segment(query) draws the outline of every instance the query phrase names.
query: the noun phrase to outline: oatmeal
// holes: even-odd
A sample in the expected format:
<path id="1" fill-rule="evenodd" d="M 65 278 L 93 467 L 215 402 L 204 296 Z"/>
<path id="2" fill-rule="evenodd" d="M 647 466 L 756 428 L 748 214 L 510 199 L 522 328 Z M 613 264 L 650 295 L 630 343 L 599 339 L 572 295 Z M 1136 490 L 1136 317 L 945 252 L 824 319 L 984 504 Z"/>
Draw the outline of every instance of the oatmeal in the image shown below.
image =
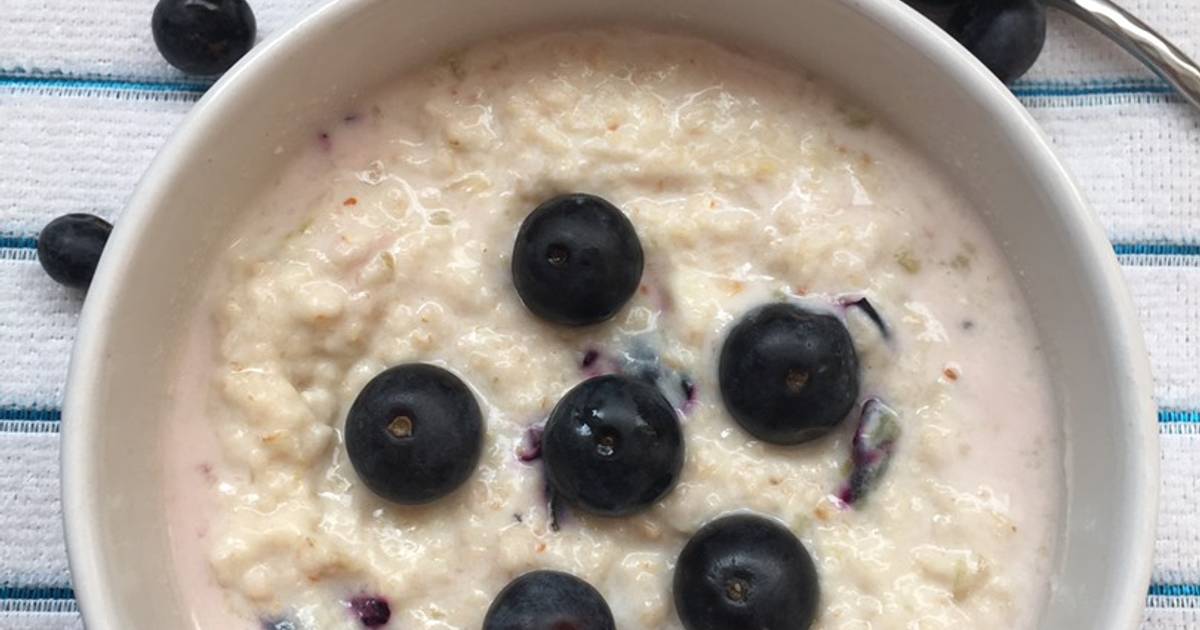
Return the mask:
<path id="1" fill-rule="evenodd" d="M 1046 590 L 1061 479 L 1052 397 L 1031 318 L 1002 256 L 965 201 L 923 157 L 874 118 L 816 80 L 698 39 L 616 29 L 511 38 L 456 52 L 338 113 L 255 204 L 221 262 L 180 371 L 197 389 L 180 400 L 171 460 L 172 537 L 197 603 L 197 619 L 242 618 L 246 627 L 343 628 L 478 628 L 494 598 L 516 576 L 544 568 L 586 580 L 607 601 L 618 628 L 681 629 L 672 598 L 672 575 L 680 550 L 703 525 L 734 511 L 774 518 L 804 544 L 820 578 L 819 629 L 1032 628 Z M 550 502 L 539 442 L 545 421 L 567 390 L 600 374 L 622 374 L 654 384 L 677 411 L 684 452 L 675 485 L 646 508 L 618 518 Z M 727 334 L 751 310 L 775 302 L 843 321 L 857 358 L 859 390 L 846 417 L 820 438 L 788 446 L 756 439 L 733 419 L 722 395 L 717 363 Z M 367 489 L 348 459 L 343 433 L 348 412 L 366 384 L 389 367 L 420 361 L 459 377 L 478 402 L 484 426 L 478 464 L 458 489 L 423 505 L 393 504 Z M 598 194 L 629 218 L 644 253 L 644 269 L 630 299 L 609 320 L 586 326 L 558 326 L 533 315 L 514 290 L 512 255 L 518 229 L 534 207 L 559 194 Z"/>

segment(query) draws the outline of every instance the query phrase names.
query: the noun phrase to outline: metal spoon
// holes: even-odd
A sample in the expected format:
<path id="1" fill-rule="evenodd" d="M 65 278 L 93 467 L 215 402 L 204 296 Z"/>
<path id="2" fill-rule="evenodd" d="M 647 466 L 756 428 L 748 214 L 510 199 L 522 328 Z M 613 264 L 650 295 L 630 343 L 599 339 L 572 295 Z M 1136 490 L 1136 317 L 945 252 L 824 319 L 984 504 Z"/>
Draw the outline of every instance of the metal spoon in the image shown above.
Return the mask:
<path id="1" fill-rule="evenodd" d="M 1047 0 L 1048 4 L 1073 15 L 1111 39 L 1140 60 L 1177 90 L 1196 107 L 1200 109 L 1200 66 L 1187 55 L 1129 12 L 1109 0 Z"/>

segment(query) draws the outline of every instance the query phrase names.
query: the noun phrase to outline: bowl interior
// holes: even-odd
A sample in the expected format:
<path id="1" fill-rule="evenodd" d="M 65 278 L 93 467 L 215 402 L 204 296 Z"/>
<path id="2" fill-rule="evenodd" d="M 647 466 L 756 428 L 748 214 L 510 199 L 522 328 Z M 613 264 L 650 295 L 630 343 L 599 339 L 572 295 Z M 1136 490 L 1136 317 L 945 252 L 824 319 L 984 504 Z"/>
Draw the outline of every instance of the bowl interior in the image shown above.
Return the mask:
<path id="1" fill-rule="evenodd" d="M 619 22 L 671 27 L 774 51 L 858 98 L 946 167 L 981 213 L 1016 271 L 1050 359 L 1065 441 L 1066 508 L 1060 525 L 1054 585 L 1040 628 L 1131 629 L 1137 626 L 1148 580 L 1157 484 L 1155 430 L 1145 354 L 1109 244 L 1026 113 L 1006 90 L 932 26 L 902 4 L 888 0 L 743 0 L 735 4 L 722 0 L 457 0 L 450 11 L 444 3 L 397 0 L 341 0 L 304 19 L 285 36 L 262 45 L 209 92 L 151 167 L 115 232 L 86 304 L 71 371 L 64 429 L 64 500 L 69 550 L 77 594 L 89 628 L 191 628 L 173 581 L 162 504 L 162 468 L 158 452 L 172 350 L 221 240 L 261 183 L 283 165 L 274 148 L 304 142 L 333 106 L 342 107 L 398 71 L 485 36 L 540 27 Z"/>

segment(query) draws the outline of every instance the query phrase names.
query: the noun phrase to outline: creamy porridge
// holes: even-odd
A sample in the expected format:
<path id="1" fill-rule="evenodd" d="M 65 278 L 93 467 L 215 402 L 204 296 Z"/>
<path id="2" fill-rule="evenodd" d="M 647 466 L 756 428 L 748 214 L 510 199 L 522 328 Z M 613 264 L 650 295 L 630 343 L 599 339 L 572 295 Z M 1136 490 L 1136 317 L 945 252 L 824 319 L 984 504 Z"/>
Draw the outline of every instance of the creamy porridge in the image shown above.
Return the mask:
<path id="1" fill-rule="evenodd" d="M 378 604 L 387 602 L 386 628 L 478 628 L 497 593 L 516 576 L 539 568 L 582 577 L 605 597 L 619 628 L 683 628 L 672 601 L 672 575 L 679 552 L 701 526 L 728 512 L 748 511 L 776 519 L 803 542 L 816 566 L 821 595 L 814 629 L 1031 629 L 1045 591 L 1061 481 L 1052 398 L 1030 317 L 999 252 L 964 201 L 924 159 L 865 112 L 816 81 L 712 44 L 687 38 L 619 29 L 493 41 L 446 57 L 337 114 L 246 214 L 185 345 L 172 439 L 169 495 L 173 542 L 199 627 L 350 628 L 379 625 Z M 676 485 L 647 509 L 621 517 L 596 516 L 567 504 L 551 511 L 538 432 L 563 394 L 592 375 L 615 372 L 649 377 L 678 412 L 685 452 Z M 858 358 L 860 389 L 849 415 L 824 437 L 793 446 L 756 440 L 730 416 L 718 380 L 718 360 L 726 335 L 748 311 L 768 303 L 788 303 L 844 321 Z M 484 425 L 479 464 L 456 492 L 420 506 L 395 505 L 367 489 L 348 460 L 343 431 L 350 407 L 369 380 L 393 365 L 433 363 L 460 377 L 478 401 Z M 600 195 L 628 216 L 644 251 L 644 271 L 630 302 L 604 323 L 580 327 L 555 325 L 532 315 L 513 289 L 512 260 L 516 232 L 534 206 L 572 191 Z M 879 479 L 860 488 L 849 482 L 866 461 Z M 861 417 L 868 421 L 861 442 L 877 448 L 866 458 L 852 444 Z M 882 417 L 895 444 L 871 444 Z"/>

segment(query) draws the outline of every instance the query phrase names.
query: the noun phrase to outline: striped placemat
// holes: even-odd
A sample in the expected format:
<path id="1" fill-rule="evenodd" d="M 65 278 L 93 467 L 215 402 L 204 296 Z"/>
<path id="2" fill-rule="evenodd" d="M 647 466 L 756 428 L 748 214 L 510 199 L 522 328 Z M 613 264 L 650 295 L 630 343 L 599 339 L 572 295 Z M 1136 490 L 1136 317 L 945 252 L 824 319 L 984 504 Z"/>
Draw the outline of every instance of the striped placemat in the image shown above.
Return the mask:
<path id="1" fill-rule="evenodd" d="M 58 214 L 87 210 L 114 219 L 158 147 L 208 86 L 171 70 L 155 52 L 148 25 L 153 0 L 98 0 L 85 6 L 74 0 L 5 0 L 0 29 L 0 629 L 81 628 L 63 549 L 58 480 L 59 405 L 82 296 L 54 285 L 37 267 L 34 237 L 42 225 Z M 1147 594 L 1146 629 L 1200 629 L 1200 175 L 1200 117 L 1166 86 L 1104 39 L 1053 13 L 1047 48 L 1035 69 L 1013 89 L 1043 127 L 1099 212 L 1129 281 L 1143 323 L 1155 374 L 1162 446 L 1163 492 L 1153 585 Z M 1200 0 L 1135 0 L 1128 6 L 1192 53 L 1200 55 Z M 252 0 L 263 37 L 284 26 L 320 0 Z"/>

